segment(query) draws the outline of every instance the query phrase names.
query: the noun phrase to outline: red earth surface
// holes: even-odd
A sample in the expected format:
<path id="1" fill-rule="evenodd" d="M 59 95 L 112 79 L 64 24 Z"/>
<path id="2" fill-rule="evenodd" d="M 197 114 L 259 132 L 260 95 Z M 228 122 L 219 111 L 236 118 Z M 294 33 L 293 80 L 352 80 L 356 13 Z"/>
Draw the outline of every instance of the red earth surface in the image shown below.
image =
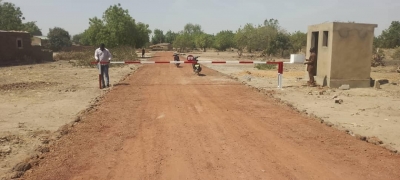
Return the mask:
<path id="1" fill-rule="evenodd" d="M 86 115 L 83 121 L 51 147 L 43 160 L 24 175 L 23 179 L 52 180 L 95 180 L 105 179 L 109 180 L 156 179 L 290 179 L 318 180 L 327 179 L 337 180 L 352 179 L 368 180 L 367 179 L 400 180 L 400 157 L 380 147 L 358 140 L 342 131 L 331 128 L 298 113 L 288 107 L 277 104 L 274 100 L 216 71 L 203 67 L 202 77 L 194 75 L 189 64 L 182 64 L 180 69 L 171 64 L 152 64 L 145 65 L 118 85 L 104 97 L 96 111 Z M 163 60 L 172 58 L 172 52 L 161 52 L 152 60 Z"/>

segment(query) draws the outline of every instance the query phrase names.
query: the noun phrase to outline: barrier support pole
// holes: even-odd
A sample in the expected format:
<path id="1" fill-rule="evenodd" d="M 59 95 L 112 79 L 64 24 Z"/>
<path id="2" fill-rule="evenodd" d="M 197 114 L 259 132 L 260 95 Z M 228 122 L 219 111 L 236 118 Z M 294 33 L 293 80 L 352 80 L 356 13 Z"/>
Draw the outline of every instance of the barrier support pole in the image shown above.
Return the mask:
<path id="1" fill-rule="evenodd" d="M 278 88 L 281 89 L 282 89 L 283 85 L 282 86 L 283 74 L 283 62 L 267 62 L 267 64 L 277 64 L 278 68 Z"/>

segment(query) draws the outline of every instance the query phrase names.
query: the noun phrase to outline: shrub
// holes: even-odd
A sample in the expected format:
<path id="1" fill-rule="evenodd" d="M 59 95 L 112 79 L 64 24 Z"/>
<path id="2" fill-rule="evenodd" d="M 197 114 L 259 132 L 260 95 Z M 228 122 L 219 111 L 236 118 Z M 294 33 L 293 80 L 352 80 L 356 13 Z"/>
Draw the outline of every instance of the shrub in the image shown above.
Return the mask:
<path id="1" fill-rule="evenodd" d="M 400 47 L 399 47 L 397 48 L 396 48 L 394 53 L 393 53 L 391 57 L 394 59 L 392 60 L 400 60 Z"/>
<path id="2" fill-rule="evenodd" d="M 384 60 L 385 56 L 383 52 L 384 51 L 380 49 L 376 51 L 373 54 L 371 62 L 371 67 L 384 66 L 385 66 Z"/>
<path id="3" fill-rule="evenodd" d="M 256 68 L 259 70 L 269 70 L 277 68 L 276 67 L 276 65 L 270 64 L 256 64 L 255 67 Z"/>

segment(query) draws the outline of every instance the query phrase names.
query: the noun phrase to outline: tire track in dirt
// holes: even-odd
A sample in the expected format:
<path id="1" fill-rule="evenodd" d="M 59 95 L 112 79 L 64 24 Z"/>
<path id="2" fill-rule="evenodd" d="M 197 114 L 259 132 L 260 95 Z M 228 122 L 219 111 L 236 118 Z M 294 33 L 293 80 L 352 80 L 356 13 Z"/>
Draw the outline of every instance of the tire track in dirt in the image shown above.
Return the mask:
<path id="1" fill-rule="evenodd" d="M 173 65 L 155 64 L 145 65 L 124 81 L 125 86 L 117 86 L 105 97 L 96 111 L 86 116 L 81 123 L 54 145 L 39 166 L 35 167 L 25 174 L 25 179 L 154 179 L 363 179 L 400 179 L 400 172 L 397 167 L 400 162 L 400 157 L 382 148 L 357 140 L 346 134 L 300 115 L 287 107 L 280 106 L 264 95 L 207 68 L 203 69 L 205 76 L 195 76 L 191 71 L 191 65 L 181 64 L 182 68 L 177 68 Z M 171 57 L 171 53 L 165 52 L 153 60 L 165 60 Z"/>

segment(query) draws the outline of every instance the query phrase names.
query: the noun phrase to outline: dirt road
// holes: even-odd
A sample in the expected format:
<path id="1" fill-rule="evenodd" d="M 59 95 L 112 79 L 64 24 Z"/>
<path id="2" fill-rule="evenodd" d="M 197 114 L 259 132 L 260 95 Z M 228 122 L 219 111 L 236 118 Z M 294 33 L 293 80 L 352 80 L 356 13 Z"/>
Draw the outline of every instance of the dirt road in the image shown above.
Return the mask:
<path id="1" fill-rule="evenodd" d="M 185 64 L 180 68 L 165 64 L 146 65 L 113 89 L 103 100 L 97 111 L 86 116 L 82 122 L 53 146 L 40 165 L 25 173 L 25 179 L 56 180 L 70 179 L 74 180 L 105 179 L 275 179 L 363 179 L 400 179 L 400 157 L 380 147 L 357 140 L 343 132 L 333 129 L 300 115 L 289 108 L 276 105 L 272 99 L 218 73 L 207 68 L 203 70 L 204 76 L 196 76 L 192 74 L 190 65 Z M 165 60 L 171 57 L 171 53 L 161 53 L 153 60 Z"/>

